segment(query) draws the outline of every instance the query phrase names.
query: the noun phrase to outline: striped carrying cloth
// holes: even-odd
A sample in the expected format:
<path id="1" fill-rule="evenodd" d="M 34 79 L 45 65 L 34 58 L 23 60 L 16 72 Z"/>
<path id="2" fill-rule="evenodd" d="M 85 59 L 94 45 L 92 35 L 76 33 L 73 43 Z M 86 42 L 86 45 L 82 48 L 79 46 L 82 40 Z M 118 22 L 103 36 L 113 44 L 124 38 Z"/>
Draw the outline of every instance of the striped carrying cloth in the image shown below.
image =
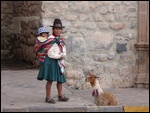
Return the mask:
<path id="1" fill-rule="evenodd" d="M 40 39 L 39 41 L 37 37 L 35 47 L 35 52 L 38 57 L 39 61 L 43 63 L 46 55 L 47 55 L 48 51 L 54 44 L 53 42 L 53 44 L 50 42 L 54 41 L 55 41 L 55 42 L 58 46 L 60 50 L 60 55 L 61 53 L 64 57 L 66 55 L 66 51 L 65 44 L 62 38 L 58 37 L 54 37 L 52 34 L 49 38 L 48 36 L 48 39 L 43 42 L 40 41 Z M 64 59 L 58 59 L 58 65 L 59 63 L 61 73 L 64 74 L 65 68 Z M 53 54 L 55 54 L 54 52 Z M 53 59 L 55 59 L 54 57 Z"/>
<path id="2" fill-rule="evenodd" d="M 38 57 L 38 58 L 40 62 L 44 62 L 45 56 L 47 55 L 47 51 L 51 48 L 53 44 L 51 44 L 49 43 L 55 39 L 53 38 L 49 38 L 43 42 L 42 42 L 39 40 L 38 39 L 37 37 L 35 47 L 35 52 Z"/>
<path id="3" fill-rule="evenodd" d="M 60 47 L 60 54 L 64 56 L 66 56 L 66 47 L 64 41 L 64 40 L 59 37 L 56 37 L 56 44 L 57 42 L 59 49 Z M 59 63 L 61 73 L 64 74 L 65 72 L 65 66 L 64 59 L 59 59 L 58 61 L 58 65 Z"/>

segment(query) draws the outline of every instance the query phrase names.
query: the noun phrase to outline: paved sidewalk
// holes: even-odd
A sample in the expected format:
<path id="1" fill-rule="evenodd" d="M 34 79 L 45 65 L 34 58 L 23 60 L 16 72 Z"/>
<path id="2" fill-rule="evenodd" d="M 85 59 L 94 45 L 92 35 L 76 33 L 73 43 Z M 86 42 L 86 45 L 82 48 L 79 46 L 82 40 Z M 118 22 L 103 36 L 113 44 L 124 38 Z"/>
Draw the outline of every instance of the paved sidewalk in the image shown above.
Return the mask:
<path id="1" fill-rule="evenodd" d="M 38 81 L 36 78 L 38 73 L 38 69 L 29 69 L 25 70 L 1 70 L 1 112 L 16 111 L 21 112 L 31 112 L 35 111 L 42 112 L 64 112 L 62 111 L 71 112 L 91 112 L 95 111 L 104 112 L 114 112 L 135 111 L 149 111 L 149 89 L 124 88 L 114 89 L 102 89 L 105 91 L 110 91 L 114 93 L 117 97 L 119 101 L 119 105 L 117 106 L 96 106 L 93 102 L 94 99 L 91 94 L 91 90 L 73 90 L 68 87 L 64 84 L 63 85 L 63 92 L 65 92 L 65 95 L 71 99 L 67 102 L 59 102 L 57 99 L 57 92 L 56 83 L 55 81 L 52 85 L 52 97 L 56 100 L 56 104 L 51 104 L 45 103 L 45 87 L 46 81 Z"/>

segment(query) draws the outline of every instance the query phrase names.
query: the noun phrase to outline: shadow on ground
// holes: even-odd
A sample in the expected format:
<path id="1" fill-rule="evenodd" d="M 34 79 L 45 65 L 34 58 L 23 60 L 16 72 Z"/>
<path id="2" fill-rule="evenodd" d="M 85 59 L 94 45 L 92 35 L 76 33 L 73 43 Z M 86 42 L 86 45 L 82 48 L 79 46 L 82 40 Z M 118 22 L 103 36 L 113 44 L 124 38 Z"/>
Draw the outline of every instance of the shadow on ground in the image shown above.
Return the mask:
<path id="1" fill-rule="evenodd" d="M 20 70 L 33 69 L 37 69 L 38 67 L 29 63 L 23 62 L 25 61 L 20 61 L 12 59 L 4 59 L 2 60 L 1 58 L 1 70 Z"/>

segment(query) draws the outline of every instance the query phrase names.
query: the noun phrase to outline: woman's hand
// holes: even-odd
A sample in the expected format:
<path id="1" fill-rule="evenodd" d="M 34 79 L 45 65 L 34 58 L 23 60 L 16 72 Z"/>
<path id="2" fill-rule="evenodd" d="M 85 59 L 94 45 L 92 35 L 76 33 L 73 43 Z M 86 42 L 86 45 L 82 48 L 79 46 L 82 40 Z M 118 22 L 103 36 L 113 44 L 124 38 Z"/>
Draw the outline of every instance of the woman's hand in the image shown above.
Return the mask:
<path id="1" fill-rule="evenodd" d="M 65 57 L 66 56 L 61 53 L 61 58 L 59 59 L 64 59 Z"/>

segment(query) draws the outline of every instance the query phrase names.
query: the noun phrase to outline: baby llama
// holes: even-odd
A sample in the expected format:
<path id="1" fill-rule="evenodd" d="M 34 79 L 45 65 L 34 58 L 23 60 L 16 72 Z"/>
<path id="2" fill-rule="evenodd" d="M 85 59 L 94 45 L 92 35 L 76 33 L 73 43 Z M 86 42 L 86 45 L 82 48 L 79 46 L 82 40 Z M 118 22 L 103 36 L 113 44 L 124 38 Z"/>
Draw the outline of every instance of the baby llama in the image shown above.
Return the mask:
<path id="1" fill-rule="evenodd" d="M 92 74 L 89 74 L 85 80 L 86 82 L 90 82 L 92 89 L 93 89 L 92 96 L 96 98 L 95 99 L 94 103 L 98 106 L 114 106 L 118 105 L 118 102 L 116 97 L 113 93 L 109 92 L 103 92 L 103 91 L 100 86 L 98 79 L 97 80 L 98 77 Z"/>

